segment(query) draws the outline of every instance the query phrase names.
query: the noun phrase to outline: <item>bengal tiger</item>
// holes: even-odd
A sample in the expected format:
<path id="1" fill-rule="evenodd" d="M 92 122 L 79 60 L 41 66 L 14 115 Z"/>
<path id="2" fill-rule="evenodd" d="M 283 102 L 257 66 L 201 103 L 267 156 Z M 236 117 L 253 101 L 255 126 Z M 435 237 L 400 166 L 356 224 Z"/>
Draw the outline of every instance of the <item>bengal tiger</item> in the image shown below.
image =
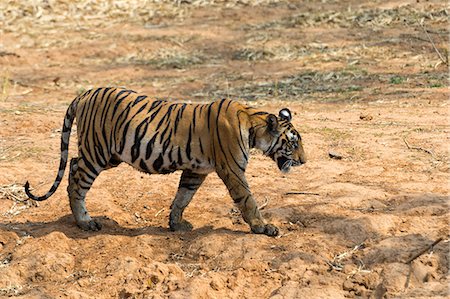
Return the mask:
<path id="1" fill-rule="evenodd" d="M 183 212 L 208 174 L 215 171 L 225 184 L 234 202 L 240 210 L 244 220 L 248 223 L 253 233 L 275 236 L 280 232 L 276 226 L 266 223 L 261 214 L 249 188 L 245 175 L 251 148 L 257 148 L 275 161 L 282 172 L 287 172 L 293 166 L 301 165 L 306 162 L 301 136 L 291 123 L 292 115 L 288 108 L 281 109 L 278 116 L 244 105 L 236 101 L 225 99 L 205 104 L 174 103 L 166 100 L 154 99 L 127 89 L 107 87 L 88 90 L 74 99 L 67 109 L 62 127 L 61 140 L 61 154 L 59 168 L 54 184 L 44 196 L 36 196 L 31 193 L 29 182 L 24 185 L 28 197 L 37 201 L 46 200 L 56 191 L 63 177 L 68 158 L 69 139 L 73 122 L 77 118 L 78 157 L 71 158 L 68 191 L 71 209 L 77 224 L 81 229 L 96 231 L 101 229 L 101 224 L 90 217 L 85 205 L 86 194 L 101 171 L 114 167 L 124 162 L 143 172 L 150 174 L 166 174 L 178 170 L 182 171 L 178 189 L 172 204 L 169 219 L 169 226 L 172 231 L 193 229 L 192 225 L 182 218 Z"/>

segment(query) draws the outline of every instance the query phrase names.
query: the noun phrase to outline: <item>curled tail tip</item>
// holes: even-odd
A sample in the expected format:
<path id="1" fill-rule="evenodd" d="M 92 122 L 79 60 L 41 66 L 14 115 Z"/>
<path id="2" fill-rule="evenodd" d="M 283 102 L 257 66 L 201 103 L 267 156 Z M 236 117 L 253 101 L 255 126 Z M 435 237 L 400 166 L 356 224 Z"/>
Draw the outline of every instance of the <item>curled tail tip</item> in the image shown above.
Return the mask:
<path id="1" fill-rule="evenodd" d="M 24 189 L 26 194 L 30 199 L 34 199 L 35 197 L 34 198 L 33 194 L 31 194 L 30 190 L 30 186 L 29 181 L 26 181 L 25 186 L 24 184 Z"/>
<path id="2" fill-rule="evenodd" d="M 25 185 L 24 186 L 25 191 L 27 194 L 27 196 L 30 191 L 29 190 L 30 186 L 29 181 L 26 181 Z"/>
<path id="3" fill-rule="evenodd" d="M 47 197 L 45 195 L 40 197 L 38 197 L 32 194 L 30 190 L 30 185 L 28 181 L 27 181 L 24 186 L 25 192 L 28 197 L 33 200 L 37 201 L 41 201 L 47 199 Z"/>

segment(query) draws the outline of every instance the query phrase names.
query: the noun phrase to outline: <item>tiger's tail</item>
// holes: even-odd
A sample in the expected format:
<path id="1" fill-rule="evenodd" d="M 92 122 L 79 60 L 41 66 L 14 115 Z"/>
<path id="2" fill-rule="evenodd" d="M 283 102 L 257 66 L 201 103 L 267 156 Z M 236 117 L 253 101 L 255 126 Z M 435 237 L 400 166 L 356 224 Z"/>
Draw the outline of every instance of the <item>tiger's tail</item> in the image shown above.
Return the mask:
<path id="1" fill-rule="evenodd" d="M 58 173 L 54 182 L 50 189 L 45 195 L 41 196 L 37 196 L 33 195 L 30 191 L 30 185 L 28 181 L 25 183 L 24 187 L 26 195 L 32 200 L 41 201 L 45 200 L 52 196 L 57 189 L 64 175 L 65 169 L 67 163 L 68 157 L 68 151 L 70 135 L 72 126 L 75 118 L 78 102 L 81 96 L 75 99 L 69 106 L 65 115 L 64 122 L 62 127 L 61 138 L 61 153 L 59 169 Z"/>

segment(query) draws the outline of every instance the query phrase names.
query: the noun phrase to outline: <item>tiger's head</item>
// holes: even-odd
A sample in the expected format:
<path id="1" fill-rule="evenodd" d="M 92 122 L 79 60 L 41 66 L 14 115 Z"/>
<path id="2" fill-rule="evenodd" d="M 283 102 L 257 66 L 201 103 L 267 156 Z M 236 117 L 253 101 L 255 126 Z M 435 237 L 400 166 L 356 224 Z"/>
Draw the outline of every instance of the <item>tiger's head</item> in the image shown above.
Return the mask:
<path id="1" fill-rule="evenodd" d="M 289 109 L 284 108 L 279 111 L 279 115 L 269 114 L 265 117 L 265 125 L 256 130 L 254 146 L 263 151 L 265 155 L 271 157 L 276 162 L 279 169 L 285 173 L 289 171 L 292 166 L 298 166 L 306 163 L 306 156 L 303 148 L 301 135 L 294 127 L 291 122 L 292 118 L 292 115 Z"/>

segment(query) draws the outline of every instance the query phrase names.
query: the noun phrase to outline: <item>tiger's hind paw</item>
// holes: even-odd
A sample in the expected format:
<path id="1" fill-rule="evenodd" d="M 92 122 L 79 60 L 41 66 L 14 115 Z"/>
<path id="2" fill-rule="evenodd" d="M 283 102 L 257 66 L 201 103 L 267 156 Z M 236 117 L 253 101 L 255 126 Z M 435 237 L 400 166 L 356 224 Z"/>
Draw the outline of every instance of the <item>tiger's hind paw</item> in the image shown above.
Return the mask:
<path id="1" fill-rule="evenodd" d="M 264 234 L 268 236 L 277 236 L 279 233 L 279 229 L 275 226 L 271 224 L 264 224 L 266 225 L 261 225 L 253 226 L 251 229 L 253 233 L 258 234 Z"/>
<path id="2" fill-rule="evenodd" d="M 97 231 L 101 230 L 102 226 L 101 223 L 97 222 L 93 220 L 88 220 L 90 221 L 83 221 L 77 222 L 77 224 L 82 230 L 87 231 Z"/>
<path id="3" fill-rule="evenodd" d="M 189 222 L 188 221 L 184 219 L 177 223 L 174 223 L 170 222 L 169 224 L 171 232 L 172 231 L 192 231 L 193 227 L 193 225 Z"/>

